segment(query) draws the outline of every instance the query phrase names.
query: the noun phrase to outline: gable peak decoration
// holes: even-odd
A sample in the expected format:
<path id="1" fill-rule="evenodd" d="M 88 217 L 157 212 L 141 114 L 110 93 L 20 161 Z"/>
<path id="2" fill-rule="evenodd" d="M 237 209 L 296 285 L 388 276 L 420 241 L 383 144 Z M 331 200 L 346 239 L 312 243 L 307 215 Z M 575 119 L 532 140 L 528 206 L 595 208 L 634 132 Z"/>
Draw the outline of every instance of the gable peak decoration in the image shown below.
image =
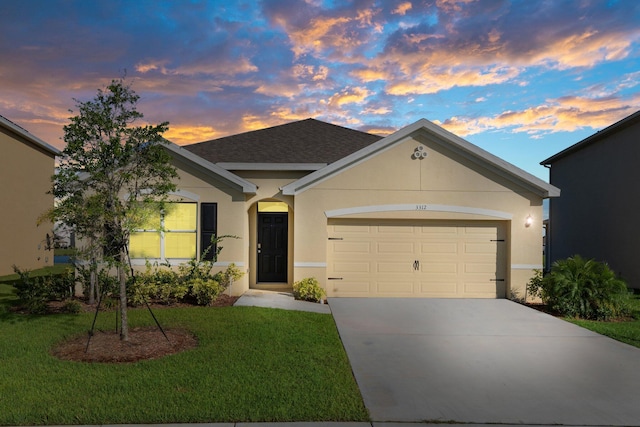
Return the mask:
<path id="1" fill-rule="evenodd" d="M 416 160 L 421 160 L 425 159 L 428 155 L 427 151 L 425 149 L 424 145 L 420 144 L 422 145 L 417 146 L 414 151 L 412 155 L 412 159 Z"/>

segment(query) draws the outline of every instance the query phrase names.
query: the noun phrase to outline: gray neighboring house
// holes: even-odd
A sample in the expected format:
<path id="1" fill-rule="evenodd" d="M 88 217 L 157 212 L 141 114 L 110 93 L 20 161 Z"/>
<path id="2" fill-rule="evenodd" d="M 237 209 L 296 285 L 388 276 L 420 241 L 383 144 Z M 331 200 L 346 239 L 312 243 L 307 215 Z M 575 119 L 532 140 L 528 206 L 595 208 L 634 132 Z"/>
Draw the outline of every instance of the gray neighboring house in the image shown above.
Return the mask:
<path id="1" fill-rule="evenodd" d="M 636 186 L 640 181 L 640 111 L 631 115 L 545 160 L 540 163 L 550 168 L 550 184 L 562 189 L 562 196 L 550 199 L 550 217 L 549 238 L 547 250 L 548 258 L 551 262 L 577 254 L 605 262 L 626 281 L 629 287 L 640 289 L 640 232 L 635 224 L 640 218 L 640 191 Z"/>

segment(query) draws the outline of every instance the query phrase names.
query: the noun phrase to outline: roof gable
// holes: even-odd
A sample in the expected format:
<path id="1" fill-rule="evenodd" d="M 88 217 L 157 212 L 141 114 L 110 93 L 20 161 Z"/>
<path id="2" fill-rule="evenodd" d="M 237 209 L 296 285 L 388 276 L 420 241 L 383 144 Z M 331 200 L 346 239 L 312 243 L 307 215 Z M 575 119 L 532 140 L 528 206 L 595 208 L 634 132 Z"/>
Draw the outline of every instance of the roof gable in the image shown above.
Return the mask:
<path id="1" fill-rule="evenodd" d="M 402 143 L 412 136 L 419 135 L 425 135 L 435 142 L 444 145 L 449 149 L 482 166 L 528 190 L 542 197 L 557 197 L 560 193 L 559 189 L 515 166 L 453 134 L 425 119 L 422 119 L 372 144 L 294 182 L 283 187 L 282 192 L 286 195 L 295 195 L 313 187 L 317 184 L 357 165 Z"/>
<path id="2" fill-rule="evenodd" d="M 249 163 L 266 164 L 313 164 L 316 170 L 318 163 L 322 166 L 333 163 L 342 158 L 374 143 L 383 137 L 331 124 L 313 119 L 307 119 L 286 124 L 194 144 L 182 146 L 187 150 L 212 163 L 222 163 L 245 164 Z"/>
<path id="3" fill-rule="evenodd" d="M 1 127 L 23 138 L 35 148 L 45 152 L 47 154 L 53 156 L 61 155 L 61 151 L 33 135 L 26 130 L 0 115 L 0 127 Z"/>

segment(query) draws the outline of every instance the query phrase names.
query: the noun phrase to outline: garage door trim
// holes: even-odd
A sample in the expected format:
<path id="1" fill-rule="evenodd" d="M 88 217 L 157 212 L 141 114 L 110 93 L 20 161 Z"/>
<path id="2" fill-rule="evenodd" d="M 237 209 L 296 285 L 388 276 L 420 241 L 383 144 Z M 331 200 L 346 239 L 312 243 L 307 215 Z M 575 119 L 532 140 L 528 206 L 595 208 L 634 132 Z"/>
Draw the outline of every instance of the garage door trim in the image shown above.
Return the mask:
<path id="1" fill-rule="evenodd" d="M 447 212 L 479 215 L 507 220 L 513 220 L 513 214 L 506 212 L 494 210 L 464 206 L 446 205 L 432 204 L 417 203 L 413 204 L 393 204 L 383 205 L 361 206 L 325 211 L 326 218 L 333 218 L 343 216 L 357 214 L 402 211 L 414 211 Z"/>

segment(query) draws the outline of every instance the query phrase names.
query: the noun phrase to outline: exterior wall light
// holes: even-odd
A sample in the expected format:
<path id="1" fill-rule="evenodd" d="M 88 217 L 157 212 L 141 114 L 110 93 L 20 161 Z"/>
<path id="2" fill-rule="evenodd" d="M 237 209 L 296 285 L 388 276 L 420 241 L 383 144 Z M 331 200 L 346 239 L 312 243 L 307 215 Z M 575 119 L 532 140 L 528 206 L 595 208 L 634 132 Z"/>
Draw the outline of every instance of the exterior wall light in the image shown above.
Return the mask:
<path id="1" fill-rule="evenodd" d="M 528 215 L 526 219 L 525 220 L 525 227 L 530 227 L 533 223 L 533 219 L 531 215 Z"/>

